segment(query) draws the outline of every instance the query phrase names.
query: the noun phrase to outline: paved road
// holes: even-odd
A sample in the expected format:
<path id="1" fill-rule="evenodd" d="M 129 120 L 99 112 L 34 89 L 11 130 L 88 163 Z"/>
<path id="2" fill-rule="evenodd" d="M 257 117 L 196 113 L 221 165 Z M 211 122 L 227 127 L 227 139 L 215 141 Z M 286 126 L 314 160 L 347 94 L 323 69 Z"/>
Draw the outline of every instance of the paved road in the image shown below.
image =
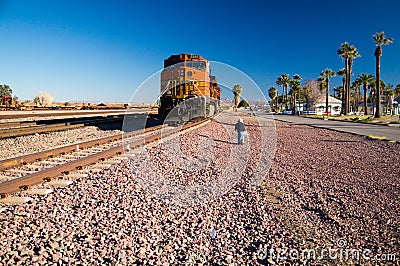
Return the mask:
<path id="1" fill-rule="evenodd" d="M 308 125 L 313 127 L 317 127 L 330 129 L 338 131 L 343 132 L 351 133 L 364 136 L 373 136 L 384 137 L 388 140 L 394 140 L 400 143 L 400 128 L 397 126 L 371 125 L 372 124 L 359 123 L 340 121 L 329 120 L 315 119 L 296 116 L 290 115 L 274 115 L 273 118 L 278 121 L 291 122 L 297 124 L 301 124 Z M 260 112 L 255 112 L 256 115 L 263 116 L 272 116 L 266 113 Z"/>

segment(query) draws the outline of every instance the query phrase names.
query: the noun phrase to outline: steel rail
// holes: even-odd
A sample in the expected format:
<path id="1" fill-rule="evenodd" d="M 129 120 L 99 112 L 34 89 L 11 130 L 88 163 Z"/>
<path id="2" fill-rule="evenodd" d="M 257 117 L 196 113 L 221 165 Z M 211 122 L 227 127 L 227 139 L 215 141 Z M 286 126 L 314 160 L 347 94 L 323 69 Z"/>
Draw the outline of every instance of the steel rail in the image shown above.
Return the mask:
<path id="1" fill-rule="evenodd" d="M 118 120 L 124 118 L 125 114 L 107 114 L 102 116 L 98 115 L 94 116 L 62 117 L 56 117 L 53 119 L 47 119 L 31 121 L 27 120 L 22 121 L 6 122 L 0 122 L 0 129 L 3 130 L 10 129 L 25 128 L 33 126 L 48 125 L 64 124 L 68 123 L 73 124 L 87 124 L 92 122 L 96 123 L 97 122 L 101 122 L 111 120 Z"/>
<path id="2" fill-rule="evenodd" d="M 20 121 L 18 122 L 0 122 L 0 127 L 2 130 L 5 129 L 20 127 L 32 126 L 37 125 L 37 121 Z"/>
<path id="3" fill-rule="evenodd" d="M 37 126 L 25 128 L 10 129 L 4 130 L 0 130 L 0 139 L 12 137 L 24 136 L 39 133 L 43 133 L 59 131 L 70 129 L 74 129 L 86 126 L 83 124 L 79 124 L 67 125 L 63 124 L 61 125 Z"/>
<path id="4" fill-rule="evenodd" d="M 61 112 L 49 112 L 45 111 L 42 114 L 40 110 L 35 110 L 38 112 L 36 113 L 6 114 L 2 114 L 0 115 L 0 119 L 10 119 L 21 118 L 42 117 L 54 117 L 61 116 L 82 115 L 100 115 L 105 114 L 103 115 L 112 114 L 123 114 L 132 109 L 112 109 L 105 111 L 106 110 L 100 111 L 77 111 L 77 110 Z M 150 108 L 144 108 L 143 109 L 147 110 Z M 135 108 L 138 109 L 142 109 L 140 108 Z"/>
<path id="5" fill-rule="evenodd" d="M 38 125 L 34 125 L 27 127 L 16 127 L 12 128 L 0 129 L 0 139 L 5 138 L 23 136 L 30 135 L 38 133 L 43 133 L 59 131 L 70 129 L 80 128 L 81 127 L 103 123 L 117 123 L 122 121 L 124 117 L 108 117 L 106 118 L 100 118 L 80 120 L 62 123 L 48 124 Z"/>

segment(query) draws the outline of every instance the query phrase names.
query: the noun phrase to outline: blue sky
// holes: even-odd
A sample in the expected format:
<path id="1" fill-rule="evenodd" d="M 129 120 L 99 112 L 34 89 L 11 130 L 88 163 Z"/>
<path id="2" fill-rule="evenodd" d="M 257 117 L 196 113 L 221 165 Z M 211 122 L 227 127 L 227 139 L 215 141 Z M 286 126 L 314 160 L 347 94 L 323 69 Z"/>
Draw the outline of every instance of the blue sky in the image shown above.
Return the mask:
<path id="1" fill-rule="evenodd" d="M 335 52 L 342 42 L 347 41 L 356 46 L 362 56 L 354 62 L 353 73 L 375 73 L 374 43 L 371 37 L 376 32 L 385 31 L 386 35 L 394 38 L 394 43 L 383 48 L 382 67 L 382 79 L 388 83 L 400 84 L 400 23 L 397 18 L 400 2 L 396 0 L 336 1 L 196 1 L 61 1 L 14 1 L 0 0 L 0 59 L 0 84 L 9 84 L 20 99 L 31 99 L 41 90 L 49 91 L 59 101 L 80 100 L 114 102 L 127 102 L 142 82 L 162 68 L 163 60 L 172 54 L 185 52 L 199 54 L 210 60 L 221 62 L 239 69 L 249 76 L 265 91 L 274 84 L 280 73 L 299 74 L 305 79 L 316 78 L 322 70 L 328 67 L 337 70 L 345 65 Z M 340 77 L 334 77 L 332 81 L 332 87 L 341 83 Z M 138 99 L 145 101 L 152 99 Z"/>

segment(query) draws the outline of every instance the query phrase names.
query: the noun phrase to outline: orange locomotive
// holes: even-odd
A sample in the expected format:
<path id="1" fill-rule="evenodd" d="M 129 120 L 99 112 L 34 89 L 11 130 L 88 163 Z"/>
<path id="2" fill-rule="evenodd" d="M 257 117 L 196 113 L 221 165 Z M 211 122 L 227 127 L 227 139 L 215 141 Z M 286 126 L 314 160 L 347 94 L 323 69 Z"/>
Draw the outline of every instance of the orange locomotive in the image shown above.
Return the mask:
<path id="1" fill-rule="evenodd" d="M 218 85 L 216 78 L 211 73 L 209 61 L 198 55 L 188 54 L 171 55 L 168 59 L 164 60 L 164 68 L 161 74 L 161 93 L 160 99 L 159 116 L 172 118 L 173 117 L 183 120 L 190 120 L 197 117 L 208 117 L 217 113 L 220 108 L 220 99 L 221 89 Z"/>

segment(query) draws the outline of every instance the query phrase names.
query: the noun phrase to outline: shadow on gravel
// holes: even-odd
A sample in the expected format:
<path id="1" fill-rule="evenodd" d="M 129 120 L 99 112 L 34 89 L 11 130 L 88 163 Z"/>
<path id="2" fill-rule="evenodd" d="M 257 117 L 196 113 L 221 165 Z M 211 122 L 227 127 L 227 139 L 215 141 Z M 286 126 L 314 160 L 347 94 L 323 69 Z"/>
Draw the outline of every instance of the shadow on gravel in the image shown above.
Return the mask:
<path id="1" fill-rule="evenodd" d="M 320 123 L 322 124 L 313 123 L 309 123 L 311 124 L 303 124 L 305 125 L 309 125 L 319 127 L 326 127 L 328 128 L 333 126 L 339 128 L 350 128 L 354 127 L 354 123 L 350 125 L 340 124 Z"/>
<path id="2" fill-rule="evenodd" d="M 263 128 L 271 128 L 271 126 L 267 125 L 269 126 L 264 126 L 257 124 L 253 125 L 244 123 L 246 124 L 244 125 L 247 127 Z M 219 121 L 217 121 L 218 123 L 230 126 L 235 127 L 235 124 L 231 123 L 227 123 Z"/>
<path id="3" fill-rule="evenodd" d="M 228 123 L 220 121 L 216 121 L 221 124 L 230 126 L 234 127 L 236 125 L 233 123 Z"/>
<path id="4" fill-rule="evenodd" d="M 94 125 L 92 125 L 98 128 L 98 129 L 107 131 L 108 130 L 122 130 L 123 122 L 122 124 L 122 120 L 121 122 L 111 123 L 100 124 Z"/>
<path id="5" fill-rule="evenodd" d="M 361 141 L 351 140 L 322 140 L 320 141 L 327 142 L 332 142 L 347 143 L 358 143 Z"/>
<path id="6" fill-rule="evenodd" d="M 235 142 L 231 142 L 223 140 L 216 139 L 212 138 L 209 136 L 204 135 L 200 134 L 197 133 L 196 135 L 203 137 L 209 138 L 210 139 L 216 142 L 218 142 L 230 144 L 238 144 Z"/>

